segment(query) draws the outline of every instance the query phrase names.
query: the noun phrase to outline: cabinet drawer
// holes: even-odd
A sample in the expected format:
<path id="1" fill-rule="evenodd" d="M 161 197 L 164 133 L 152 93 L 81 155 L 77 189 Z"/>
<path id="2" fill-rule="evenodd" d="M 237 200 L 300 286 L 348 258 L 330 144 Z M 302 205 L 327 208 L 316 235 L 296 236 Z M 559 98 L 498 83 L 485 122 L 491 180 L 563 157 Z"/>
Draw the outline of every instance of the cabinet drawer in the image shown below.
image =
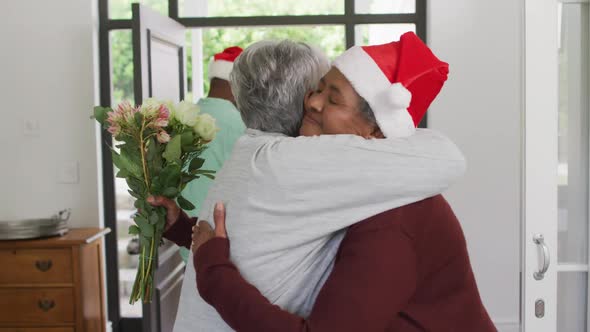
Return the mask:
<path id="1" fill-rule="evenodd" d="M 72 266 L 71 251 L 68 249 L 18 249 L 14 250 L 0 250 L 0 261 L 3 267 L 0 271 L 0 284 L 19 284 L 42 283 L 71 283 L 73 279 L 72 272 Z"/>
<path id="2" fill-rule="evenodd" d="M 18 289 L 0 288 L 0 325 L 6 325 L 10 323 L 26 323 L 26 325 L 34 325 L 68 323 L 74 323 L 74 306 L 73 289 L 69 288 L 36 288 L 38 289 L 24 288 Z"/>
<path id="3" fill-rule="evenodd" d="M 0 328 L 0 332 L 74 332 L 74 329 L 70 327 L 45 327 L 39 328 L 18 327 L 16 328 Z"/>

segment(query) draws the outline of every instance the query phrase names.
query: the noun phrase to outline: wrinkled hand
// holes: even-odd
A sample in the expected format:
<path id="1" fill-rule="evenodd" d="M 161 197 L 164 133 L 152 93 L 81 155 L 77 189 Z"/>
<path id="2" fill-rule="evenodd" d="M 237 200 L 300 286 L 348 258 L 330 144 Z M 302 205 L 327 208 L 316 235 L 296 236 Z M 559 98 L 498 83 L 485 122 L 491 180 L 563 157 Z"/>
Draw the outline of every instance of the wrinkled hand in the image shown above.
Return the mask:
<path id="1" fill-rule="evenodd" d="M 193 226 L 192 243 L 192 248 L 193 255 L 196 253 L 200 246 L 201 246 L 210 240 L 215 237 L 227 238 L 227 233 L 225 225 L 225 208 L 223 204 L 219 202 L 215 204 L 214 213 L 214 217 L 215 229 L 212 229 L 209 223 L 203 220 L 198 223 L 198 225 Z"/>
<path id="2" fill-rule="evenodd" d="M 149 196 L 146 201 L 153 206 L 157 207 L 159 206 L 164 207 L 167 211 L 166 220 L 166 224 L 164 230 L 165 231 L 169 230 L 176 222 L 180 215 L 181 210 L 174 200 L 168 198 L 163 196 Z"/>

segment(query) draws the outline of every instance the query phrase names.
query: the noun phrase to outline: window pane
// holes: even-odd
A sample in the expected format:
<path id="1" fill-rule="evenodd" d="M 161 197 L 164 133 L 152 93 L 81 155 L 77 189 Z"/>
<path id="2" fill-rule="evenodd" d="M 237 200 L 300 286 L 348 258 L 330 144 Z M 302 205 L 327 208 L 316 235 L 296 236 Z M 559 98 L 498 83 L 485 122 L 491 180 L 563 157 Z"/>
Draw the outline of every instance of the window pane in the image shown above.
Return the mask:
<path id="1" fill-rule="evenodd" d="M 398 40 L 403 33 L 410 31 L 415 32 L 416 28 L 415 24 L 372 24 L 368 25 L 355 25 L 355 45 L 361 46 L 366 45 L 382 44 Z"/>
<path id="2" fill-rule="evenodd" d="M 185 36 L 185 48 L 184 48 L 186 56 L 186 64 L 187 86 L 187 93 L 185 96 L 185 100 L 194 100 L 193 95 L 193 70 L 192 53 L 193 49 L 192 47 L 193 31 L 187 28 Z"/>
<path id="3" fill-rule="evenodd" d="M 110 32 L 110 39 L 111 79 L 112 92 L 111 95 L 111 105 L 116 105 L 124 100 L 134 101 L 133 72 L 132 34 L 131 30 L 114 30 Z"/>
<path id="4" fill-rule="evenodd" d="M 247 27 L 231 28 L 218 28 L 202 29 L 202 52 L 203 80 L 205 87 L 205 93 L 207 93 L 209 84 L 207 77 L 208 63 L 214 54 L 220 52 L 227 47 L 236 45 L 245 48 L 254 42 L 266 39 L 288 39 L 305 42 L 320 47 L 331 60 L 345 50 L 345 31 L 343 26 L 284 26 L 282 27 L 261 27 L 251 28 Z"/>
<path id="5" fill-rule="evenodd" d="M 588 4 L 564 4 L 561 7 L 559 43 L 559 90 L 558 129 L 558 163 L 557 168 L 558 180 L 558 260 L 561 264 L 565 262 L 586 264 L 588 259 L 588 187 L 589 183 L 588 174 L 589 164 L 588 160 L 589 146 L 588 126 L 589 120 L 588 87 L 588 59 L 590 55 L 588 48 Z"/>
<path id="6" fill-rule="evenodd" d="M 578 332 L 586 332 L 586 328 L 587 306 L 586 302 L 587 290 L 587 272 L 558 272 L 557 305 L 557 331 Z"/>
<path id="7" fill-rule="evenodd" d="M 196 16 L 205 17 L 251 16 L 301 15 L 317 15 L 344 14 L 344 0 L 284 0 L 280 1 L 268 0 L 228 0 L 224 1 L 214 0 L 179 0 L 179 16 L 192 17 Z"/>
<path id="8" fill-rule="evenodd" d="M 109 19 L 131 19 L 132 15 L 132 11 L 131 6 L 132 3 L 141 3 L 162 14 L 168 17 L 168 0 L 109 0 Z"/>
<path id="9" fill-rule="evenodd" d="M 372 14 L 387 14 L 410 13 L 415 13 L 415 0 L 398 0 L 394 1 L 390 0 L 355 0 L 355 13 Z"/>

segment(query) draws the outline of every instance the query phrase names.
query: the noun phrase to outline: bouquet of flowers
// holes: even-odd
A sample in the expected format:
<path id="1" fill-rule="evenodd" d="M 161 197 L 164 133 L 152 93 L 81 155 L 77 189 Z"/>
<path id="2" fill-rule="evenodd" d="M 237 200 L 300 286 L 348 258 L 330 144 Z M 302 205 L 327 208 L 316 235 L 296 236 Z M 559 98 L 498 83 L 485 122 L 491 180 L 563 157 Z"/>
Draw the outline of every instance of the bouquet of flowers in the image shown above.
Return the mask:
<path id="1" fill-rule="evenodd" d="M 138 269 L 130 300 L 131 305 L 140 299 L 146 303 L 150 303 L 153 292 L 157 253 L 166 224 L 166 210 L 161 207 L 153 207 L 145 200 L 151 195 L 159 195 L 174 199 L 183 210 L 191 210 L 195 208 L 189 201 L 180 195 L 187 183 L 201 176 L 213 178 L 213 171 L 200 169 L 205 161 L 199 156 L 218 131 L 214 118 L 207 114 L 201 114 L 197 105 L 184 101 L 175 105 L 170 102 L 160 102 L 154 99 L 147 99 L 142 105 L 135 107 L 127 101 L 120 103 L 115 110 L 107 107 L 94 107 L 94 118 L 111 133 L 117 144 L 112 151 L 112 159 L 118 170 L 116 176 L 125 179 L 130 189 L 129 193 L 136 199 L 135 206 L 138 210 L 134 217 L 135 225 L 130 226 L 128 233 L 139 236 L 141 246 Z"/>

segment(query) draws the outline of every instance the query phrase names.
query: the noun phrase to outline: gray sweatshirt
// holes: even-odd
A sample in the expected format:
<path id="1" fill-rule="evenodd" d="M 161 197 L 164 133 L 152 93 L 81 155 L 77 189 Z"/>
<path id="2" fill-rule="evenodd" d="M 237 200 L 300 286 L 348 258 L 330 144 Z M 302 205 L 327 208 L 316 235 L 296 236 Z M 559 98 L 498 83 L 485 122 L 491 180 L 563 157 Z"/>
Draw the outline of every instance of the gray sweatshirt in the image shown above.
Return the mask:
<path id="1" fill-rule="evenodd" d="M 460 151 L 448 138 L 432 130 L 420 129 L 411 137 L 369 140 L 353 135 L 330 135 L 296 138 L 248 129 L 236 143 L 232 154 L 218 174 L 201 209 L 199 220 L 213 221 L 213 208 L 216 201 L 223 201 L 227 208 L 226 220 L 231 249 L 231 258 L 245 278 L 273 303 L 292 313 L 305 317 L 309 314 L 319 291 L 331 271 L 337 250 L 348 226 L 374 215 L 442 193 L 465 172 L 465 161 Z M 195 285 L 196 278 L 192 258 L 188 259 L 174 332 L 213 331 L 232 331 L 212 307 L 201 299 Z"/>

